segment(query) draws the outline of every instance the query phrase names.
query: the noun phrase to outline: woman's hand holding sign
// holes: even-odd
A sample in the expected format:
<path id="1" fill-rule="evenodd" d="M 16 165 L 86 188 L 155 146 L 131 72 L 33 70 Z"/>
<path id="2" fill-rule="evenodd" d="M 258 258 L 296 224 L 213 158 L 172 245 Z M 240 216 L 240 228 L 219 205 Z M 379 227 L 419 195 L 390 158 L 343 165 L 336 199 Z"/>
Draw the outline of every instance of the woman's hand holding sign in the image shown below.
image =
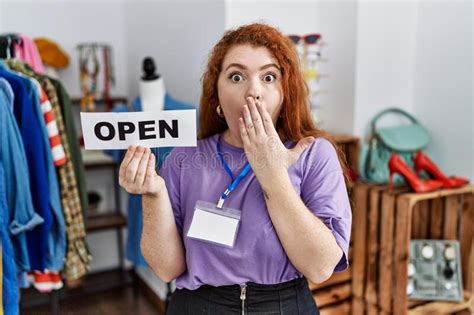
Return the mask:
<path id="1" fill-rule="evenodd" d="M 119 183 L 128 193 L 146 195 L 158 197 L 165 187 L 165 182 L 163 178 L 156 173 L 155 166 L 156 158 L 149 148 L 138 146 L 130 146 L 120 166 L 119 179 Z"/>

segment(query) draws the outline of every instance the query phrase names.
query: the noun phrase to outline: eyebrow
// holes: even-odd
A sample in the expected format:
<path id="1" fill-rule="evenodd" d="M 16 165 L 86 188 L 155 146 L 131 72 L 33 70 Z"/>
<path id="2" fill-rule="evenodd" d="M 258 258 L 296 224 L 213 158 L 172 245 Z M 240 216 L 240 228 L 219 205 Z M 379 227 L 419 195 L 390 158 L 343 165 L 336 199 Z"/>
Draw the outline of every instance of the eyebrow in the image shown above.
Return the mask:
<path id="1" fill-rule="evenodd" d="M 241 69 L 245 70 L 249 69 L 247 67 L 241 64 L 237 63 L 232 63 L 225 69 L 227 70 L 231 67 L 233 66 Z M 271 64 L 267 64 L 261 67 L 259 70 L 263 70 L 270 67 L 274 67 L 280 70 L 280 68 L 274 63 L 269 63 Z"/>

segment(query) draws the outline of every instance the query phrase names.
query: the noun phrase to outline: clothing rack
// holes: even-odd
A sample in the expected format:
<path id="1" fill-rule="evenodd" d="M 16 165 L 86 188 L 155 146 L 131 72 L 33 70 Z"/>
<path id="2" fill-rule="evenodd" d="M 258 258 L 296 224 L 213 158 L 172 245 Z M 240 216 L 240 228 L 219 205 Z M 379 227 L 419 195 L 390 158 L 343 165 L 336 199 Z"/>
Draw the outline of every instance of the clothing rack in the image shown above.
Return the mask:
<path id="1" fill-rule="evenodd" d="M 15 44 L 21 45 L 22 43 L 22 39 L 16 34 L 4 34 L 0 35 L 0 40 L 7 40 L 9 39 L 15 42 L 17 43 Z"/>
<path id="2" fill-rule="evenodd" d="M 60 219 L 53 219 L 59 216 L 60 210 L 67 211 L 69 215 L 79 218 L 69 225 L 64 227 L 67 233 L 68 227 L 73 227 L 68 231 L 79 231 L 75 233 L 90 233 L 98 231 L 115 229 L 117 233 L 117 249 L 119 262 L 117 267 L 101 272 L 101 274 L 116 274 L 115 280 L 88 285 L 98 277 L 88 273 L 90 261 L 85 262 L 82 258 L 83 268 L 77 268 L 73 271 L 77 278 L 83 279 L 83 286 L 72 289 L 65 287 L 61 289 L 52 289 L 50 293 L 39 293 L 33 285 L 28 289 L 20 289 L 13 294 L 20 294 L 18 309 L 23 309 L 46 304 L 51 306 L 51 314 L 60 314 L 60 302 L 65 299 L 71 297 L 77 298 L 127 286 L 136 282 L 134 272 L 126 272 L 125 266 L 122 230 L 127 225 L 127 221 L 121 212 L 119 184 L 114 185 L 115 200 L 114 209 L 105 215 L 94 217 L 90 216 L 80 224 L 79 213 L 83 208 L 75 201 L 81 198 L 81 191 L 85 192 L 86 187 L 82 178 L 82 191 L 79 187 L 79 177 L 74 176 L 77 181 L 73 188 L 64 188 L 70 183 L 61 185 L 61 178 L 68 178 L 68 174 L 84 174 L 84 170 L 106 168 L 113 171 L 114 182 L 118 184 L 118 165 L 114 162 L 106 163 L 88 163 L 83 166 L 80 158 L 72 158 L 80 153 L 79 142 L 74 125 L 74 112 L 69 95 L 59 81 L 44 76 L 31 65 L 27 60 L 20 59 L 18 60 L 6 60 L 2 65 L 2 79 L 16 88 L 9 88 L 13 93 L 29 93 L 29 98 L 15 98 L 11 97 L 7 100 L 13 104 L 13 100 L 24 99 L 24 103 L 15 103 L 21 110 L 28 114 L 29 120 L 39 132 L 35 133 L 39 139 L 24 143 L 24 146 L 35 144 L 41 144 L 40 151 L 54 150 L 50 146 L 52 137 L 59 137 L 63 143 L 71 142 L 67 150 L 55 150 L 56 153 L 63 151 L 63 155 L 57 154 L 48 158 L 45 163 L 30 171 L 38 170 L 38 176 L 32 178 L 40 178 L 51 183 L 56 183 L 57 195 L 51 194 L 47 211 L 51 211 L 51 221 Z M 51 101 L 51 113 L 56 108 L 62 108 L 62 115 L 54 117 L 61 120 L 61 127 L 57 127 L 57 134 L 49 133 L 46 127 L 46 118 L 41 106 L 47 106 L 45 100 L 42 96 L 49 98 L 50 93 L 56 94 L 55 102 Z M 11 59 L 10 49 L 14 44 L 21 43 L 20 38 L 12 34 L 2 34 L 0 38 L 2 44 L 6 43 L 7 54 L 5 59 Z M 18 128 L 10 128 L 8 132 L 15 135 L 9 138 L 16 142 L 11 144 L 12 147 L 21 147 L 20 140 L 26 129 L 25 124 L 20 124 Z M 25 200 L 25 216 L 32 217 L 35 209 L 33 196 Z M 10 158 L 10 155 L 2 155 L 2 162 L 17 166 L 9 168 L 19 170 L 21 161 Z M 75 243 L 70 247 L 76 249 L 83 248 L 82 257 L 90 255 L 86 243 L 82 244 Z M 32 150 L 22 152 L 19 148 L 17 153 L 30 152 L 21 156 L 24 161 L 23 165 L 27 165 L 28 159 L 33 159 Z M 73 204 L 71 201 L 74 197 L 74 207 L 53 207 L 53 205 L 60 204 L 63 198 L 69 198 L 67 202 L 69 206 Z M 19 123 L 16 117 L 17 113 L 13 111 L 6 122 L 14 124 Z M 74 242 L 85 242 L 83 234 L 73 236 Z M 41 270 L 45 267 L 39 267 L 41 263 L 37 263 L 35 269 L 32 264 L 30 270 Z M 35 187 L 43 187 L 42 183 L 33 180 Z M 33 190 L 37 197 L 40 193 L 38 189 Z M 66 246 L 65 258 L 69 250 Z M 8 178 L 16 178 L 7 174 Z M 54 179 L 52 174 L 58 175 Z M 19 188 L 26 188 L 18 184 Z M 80 255 L 76 251 L 73 255 Z M 61 271 L 55 268 L 54 272 Z M 11 258 L 9 262 L 15 263 Z M 13 257 L 14 252 L 8 257 Z M 23 88 L 19 88 L 21 82 Z M 7 96 L 7 92 L 1 91 Z M 37 211 L 37 215 L 43 215 Z M 21 270 L 26 273 L 29 270 Z M 83 270 L 87 270 L 84 276 Z M 23 43 L 27 42 L 26 37 Z M 62 258 L 56 255 L 57 259 Z M 21 75 L 14 72 L 23 73 Z M 66 216 L 65 212 L 61 213 Z"/>
<path id="3" fill-rule="evenodd" d="M 119 266 L 110 268 L 97 272 L 86 274 L 82 287 L 71 289 L 65 287 L 59 290 L 54 290 L 48 294 L 40 293 L 32 289 L 28 291 L 25 297 L 25 302 L 21 303 L 21 309 L 29 309 L 36 306 L 50 304 L 51 315 L 60 315 L 60 302 L 68 300 L 86 297 L 95 294 L 126 287 L 133 286 L 134 297 L 138 296 L 139 288 L 138 276 L 133 269 L 129 270 L 125 269 L 125 262 L 123 244 L 123 229 L 127 224 L 127 220 L 123 215 L 121 211 L 120 187 L 116 184 L 114 186 L 114 209 L 104 214 L 88 216 L 86 220 L 86 228 L 87 234 L 115 230 L 116 235 Z M 91 172 L 103 170 L 110 170 L 113 174 L 114 183 L 118 184 L 119 164 L 114 161 L 90 161 L 84 159 L 85 172 Z M 72 105 L 78 104 L 78 99 L 71 98 Z M 127 102 L 127 98 L 123 97 L 117 100 Z"/>
<path id="4" fill-rule="evenodd" d="M 0 37 L 0 58 L 2 59 L 15 56 L 14 55 L 13 46 L 13 44 L 22 45 L 23 43 L 22 39 L 16 34 L 1 34 Z"/>

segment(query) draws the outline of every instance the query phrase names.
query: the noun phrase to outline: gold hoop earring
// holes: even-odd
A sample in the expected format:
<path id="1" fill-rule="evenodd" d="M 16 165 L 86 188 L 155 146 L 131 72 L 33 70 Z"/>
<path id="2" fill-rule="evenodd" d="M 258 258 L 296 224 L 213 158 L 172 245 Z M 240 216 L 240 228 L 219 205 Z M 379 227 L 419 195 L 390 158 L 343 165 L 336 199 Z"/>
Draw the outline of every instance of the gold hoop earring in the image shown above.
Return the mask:
<path id="1" fill-rule="evenodd" d="M 221 118 L 224 118 L 224 114 L 222 113 L 222 109 L 220 105 L 219 104 L 216 108 L 217 115 Z"/>

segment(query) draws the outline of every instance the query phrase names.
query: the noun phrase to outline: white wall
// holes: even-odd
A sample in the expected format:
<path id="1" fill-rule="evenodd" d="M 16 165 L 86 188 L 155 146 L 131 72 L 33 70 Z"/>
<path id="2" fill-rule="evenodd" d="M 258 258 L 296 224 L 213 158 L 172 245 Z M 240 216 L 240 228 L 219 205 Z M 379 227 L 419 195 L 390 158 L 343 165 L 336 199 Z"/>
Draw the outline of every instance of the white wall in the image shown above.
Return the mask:
<path id="1" fill-rule="evenodd" d="M 414 111 L 417 116 L 422 118 L 423 122 L 429 130 L 432 138 L 428 151 L 447 175 L 462 175 L 469 178 L 474 182 L 474 147 L 473 62 L 473 2 L 465 1 L 452 2 L 420 2 L 418 10 L 418 26 L 416 34 L 417 49 L 414 82 Z"/>
<path id="2" fill-rule="evenodd" d="M 1 17 L 3 17 L 3 4 L 3 0 L 0 0 L 0 27 L 0 32 L 4 32 L 3 25 L 3 18 L 2 19 Z"/>
<path id="3" fill-rule="evenodd" d="M 125 33 L 128 55 L 126 65 L 129 75 L 128 94 L 132 97 L 138 95 L 138 85 L 142 72 L 142 59 L 148 55 L 154 58 L 158 71 L 163 77 L 167 91 L 174 97 L 191 105 L 198 106 L 201 87 L 201 77 L 211 48 L 221 36 L 224 29 L 224 3 L 216 0 L 200 0 L 198 1 L 179 2 L 163 1 L 142 1 L 126 2 L 125 7 L 126 15 L 123 23 L 127 26 Z"/>
<path id="4" fill-rule="evenodd" d="M 322 34 L 324 41 L 328 43 L 327 47 L 324 47 L 322 54 L 324 58 L 329 58 L 328 63 L 321 63 L 321 72 L 330 75 L 326 78 L 321 78 L 321 88 L 329 93 L 320 95 L 321 108 L 318 113 L 322 120 L 321 127 L 331 132 L 339 134 L 340 133 L 352 134 L 354 129 L 355 75 L 356 59 L 357 11 L 358 4 L 354 1 L 341 0 L 339 1 L 322 1 L 318 2 L 317 26 L 316 30 Z"/>
<path id="5" fill-rule="evenodd" d="M 395 1 L 391 2 L 359 1 L 357 11 L 357 32 L 355 82 L 354 125 L 353 134 L 365 138 L 369 121 L 373 116 L 384 108 L 393 106 L 400 107 L 409 111 L 413 111 L 414 68 L 416 44 L 417 6 L 416 1 Z"/>
<path id="6" fill-rule="evenodd" d="M 232 28 L 244 24 L 261 21 L 266 22 L 278 27 L 281 31 L 288 34 L 293 33 L 300 34 L 315 32 L 317 25 L 318 3 L 315 1 L 263 1 L 227 0 L 226 3 L 226 22 L 225 20 L 226 29 Z"/>

